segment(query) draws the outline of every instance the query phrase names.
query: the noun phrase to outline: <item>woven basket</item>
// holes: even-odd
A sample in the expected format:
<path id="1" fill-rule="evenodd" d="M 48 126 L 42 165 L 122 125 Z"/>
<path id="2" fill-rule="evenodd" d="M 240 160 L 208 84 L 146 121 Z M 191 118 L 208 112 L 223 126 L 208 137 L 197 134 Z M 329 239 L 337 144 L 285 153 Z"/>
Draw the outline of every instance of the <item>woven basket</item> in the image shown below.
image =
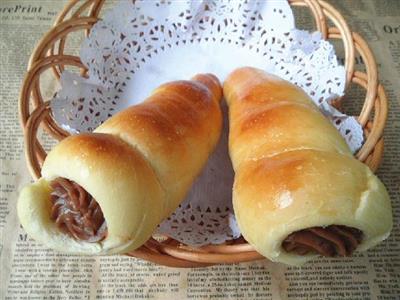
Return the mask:
<path id="1" fill-rule="evenodd" d="M 59 128 L 53 118 L 49 106 L 49 102 L 43 99 L 40 87 L 40 75 L 51 67 L 55 76 L 58 80 L 65 66 L 74 66 L 80 68 L 82 76 L 87 73 L 78 56 L 64 54 L 66 40 L 71 32 L 85 30 L 87 35 L 92 26 L 97 22 L 104 0 L 71 0 L 58 16 L 54 25 L 43 37 L 34 50 L 29 61 L 28 70 L 23 82 L 19 100 L 19 111 L 21 125 L 24 129 L 26 162 L 31 174 L 37 180 L 40 176 L 41 166 L 46 156 L 46 152 L 37 138 L 38 129 L 41 125 L 54 139 L 61 140 L 70 134 Z M 351 31 L 346 22 L 339 12 L 326 2 L 319 0 L 288 0 L 292 6 L 303 6 L 308 8 L 315 20 L 316 27 L 325 39 L 340 39 L 344 45 L 345 54 L 346 86 L 357 84 L 366 90 L 364 103 L 358 118 L 366 137 L 365 143 L 357 153 L 356 158 L 365 163 L 374 171 L 378 168 L 383 154 L 383 141 L 382 136 L 388 112 L 386 95 L 383 87 L 379 84 L 376 63 L 373 55 L 367 44 L 358 34 Z M 242 238 L 220 245 L 210 245 L 199 248 L 190 248 L 168 237 L 160 241 L 152 238 L 141 247 L 127 255 L 151 261 L 161 265 L 176 267 L 198 267 L 224 263 L 234 263 L 264 259 Z M 355 70 L 355 55 L 360 55 L 365 63 L 366 73 Z M 333 23 L 335 27 L 328 27 L 328 20 Z"/>

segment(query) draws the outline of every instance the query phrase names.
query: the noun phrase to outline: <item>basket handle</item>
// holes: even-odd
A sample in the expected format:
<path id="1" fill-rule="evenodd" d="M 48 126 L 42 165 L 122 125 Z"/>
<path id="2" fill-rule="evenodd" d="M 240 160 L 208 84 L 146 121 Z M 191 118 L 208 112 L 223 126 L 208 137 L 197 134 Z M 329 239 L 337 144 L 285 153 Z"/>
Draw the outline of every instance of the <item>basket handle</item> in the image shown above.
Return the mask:
<path id="1" fill-rule="evenodd" d="M 47 155 L 46 151 L 44 149 L 41 145 L 37 138 L 37 132 L 40 124 L 45 117 L 50 115 L 50 100 L 42 104 L 35 109 L 30 115 L 28 119 L 24 128 L 25 155 L 26 160 L 29 171 L 32 177 L 37 181 L 41 176 L 41 167 Z"/>

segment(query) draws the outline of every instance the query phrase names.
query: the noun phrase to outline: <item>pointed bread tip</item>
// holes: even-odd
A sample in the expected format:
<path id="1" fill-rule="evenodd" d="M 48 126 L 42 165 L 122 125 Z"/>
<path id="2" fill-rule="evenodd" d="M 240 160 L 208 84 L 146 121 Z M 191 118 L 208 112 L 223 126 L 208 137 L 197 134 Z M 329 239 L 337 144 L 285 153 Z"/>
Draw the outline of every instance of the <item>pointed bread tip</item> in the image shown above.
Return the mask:
<path id="1" fill-rule="evenodd" d="M 199 74 L 193 77 L 192 80 L 199 82 L 206 86 L 210 91 L 213 95 L 215 100 L 219 102 L 222 96 L 222 87 L 219 80 L 215 75 L 208 73 L 206 74 Z"/>

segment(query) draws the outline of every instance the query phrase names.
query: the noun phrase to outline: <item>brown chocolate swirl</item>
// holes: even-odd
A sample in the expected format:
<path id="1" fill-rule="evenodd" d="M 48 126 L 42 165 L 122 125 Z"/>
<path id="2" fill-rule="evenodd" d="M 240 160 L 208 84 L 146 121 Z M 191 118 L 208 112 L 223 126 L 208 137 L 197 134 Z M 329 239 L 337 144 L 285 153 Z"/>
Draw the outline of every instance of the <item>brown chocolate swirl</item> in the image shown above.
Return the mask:
<path id="1" fill-rule="evenodd" d="M 302 255 L 310 253 L 317 253 L 321 255 L 329 257 L 340 256 L 350 256 L 361 242 L 363 233 L 359 230 L 354 228 L 341 225 L 332 225 L 325 227 L 315 227 L 309 228 L 292 233 L 283 241 L 282 246 L 285 251 L 292 252 Z"/>
<path id="2" fill-rule="evenodd" d="M 51 182 L 50 185 L 53 190 L 51 197 L 52 206 L 51 217 L 62 231 L 67 233 L 78 240 L 84 240 L 90 242 L 97 242 L 103 240 L 107 234 L 107 225 L 100 206 L 92 196 L 78 184 L 72 181 L 59 177 Z"/>

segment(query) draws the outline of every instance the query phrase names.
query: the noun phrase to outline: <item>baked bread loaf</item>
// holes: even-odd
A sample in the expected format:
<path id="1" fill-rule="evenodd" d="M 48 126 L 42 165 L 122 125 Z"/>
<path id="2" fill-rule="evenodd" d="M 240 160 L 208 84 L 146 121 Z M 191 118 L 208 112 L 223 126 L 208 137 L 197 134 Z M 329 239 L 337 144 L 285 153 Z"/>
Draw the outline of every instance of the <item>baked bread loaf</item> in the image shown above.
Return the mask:
<path id="1" fill-rule="evenodd" d="M 348 256 L 354 251 L 366 250 L 387 238 L 392 227 L 392 214 L 389 196 L 382 182 L 372 173 L 368 167 L 354 158 L 343 138 L 330 122 L 322 115 L 309 97 L 301 89 L 286 81 L 257 69 L 245 67 L 235 70 L 224 83 L 224 94 L 229 107 L 230 128 L 229 139 L 229 150 L 235 173 L 233 193 L 233 203 L 236 217 L 243 236 L 257 251 L 271 260 L 293 265 L 300 265 L 320 254 L 327 256 Z"/>
<path id="2" fill-rule="evenodd" d="M 21 223 L 30 236 L 49 247 L 64 252 L 89 255 L 121 253 L 136 249 L 148 240 L 159 223 L 173 212 L 184 198 L 218 141 L 222 125 L 222 115 L 220 107 L 222 89 L 217 78 L 209 74 L 195 76 L 191 81 L 178 81 L 165 84 L 156 89 L 148 99 L 117 114 L 105 122 L 93 132 L 68 137 L 59 143 L 47 156 L 42 169 L 42 178 L 37 182 L 24 188 L 21 192 L 18 202 L 18 214 Z"/>

